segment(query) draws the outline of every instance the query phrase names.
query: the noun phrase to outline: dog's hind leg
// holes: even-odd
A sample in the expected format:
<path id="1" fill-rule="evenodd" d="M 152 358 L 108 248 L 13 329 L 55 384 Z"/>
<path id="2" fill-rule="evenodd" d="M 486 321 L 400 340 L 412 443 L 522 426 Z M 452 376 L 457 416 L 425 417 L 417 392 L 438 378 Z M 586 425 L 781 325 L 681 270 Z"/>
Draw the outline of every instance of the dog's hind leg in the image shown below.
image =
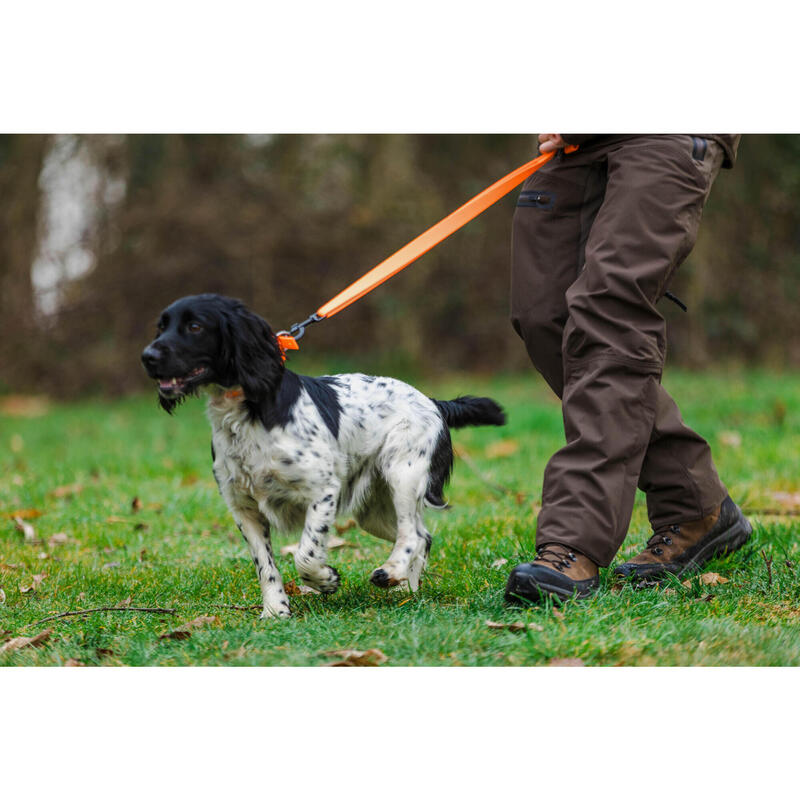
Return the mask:
<path id="1" fill-rule="evenodd" d="M 418 529 L 418 522 L 427 482 L 427 469 L 419 464 L 408 466 L 402 460 L 399 465 L 396 460 L 386 471 L 385 478 L 391 489 L 396 518 L 396 536 L 393 549 L 388 560 L 371 574 L 370 581 L 377 586 L 384 588 L 406 584 L 414 591 L 418 585 L 421 570 L 411 569 L 412 563 L 416 562 L 421 552 L 424 553 L 427 543 L 424 535 Z"/>
<path id="2" fill-rule="evenodd" d="M 418 590 L 422 573 L 426 564 L 432 540 L 431 535 L 426 528 L 421 514 L 419 514 L 417 520 L 417 534 L 420 540 L 414 555 L 409 565 L 408 576 L 408 583 L 409 589 L 413 592 Z"/>
<path id="3" fill-rule="evenodd" d="M 323 593 L 334 593 L 340 585 L 340 576 L 336 569 L 326 564 L 327 548 L 327 538 L 336 518 L 337 502 L 340 486 L 330 484 L 319 498 L 308 507 L 304 527 L 295 557 L 295 564 L 302 582 Z"/>
<path id="4" fill-rule="evenodd" d="M 285 592 L 282 579 L 274 560 L 271 544 L 269 522 L 257 511 L 238 509 L 234 513 L 234 518 L 249 548 L 252 559 L 255 565 L 262 593 L 263 609 L 261 618 L 281 617 L 283 618 L 291 616 L 288 599 Z"/>

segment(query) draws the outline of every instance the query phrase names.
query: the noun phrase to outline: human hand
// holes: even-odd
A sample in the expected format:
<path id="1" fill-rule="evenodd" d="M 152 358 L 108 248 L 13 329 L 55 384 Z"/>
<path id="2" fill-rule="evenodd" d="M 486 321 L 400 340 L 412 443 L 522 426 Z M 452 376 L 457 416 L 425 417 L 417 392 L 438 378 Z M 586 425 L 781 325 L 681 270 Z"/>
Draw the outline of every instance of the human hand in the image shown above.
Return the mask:
<path id="1" fill-rule="evenodd" d="M 539 150 L 542 154 L 554 151 L 566 147 L 567 143 L 563 140 L 562 135 L 558 134 L 538 134 Z"/>

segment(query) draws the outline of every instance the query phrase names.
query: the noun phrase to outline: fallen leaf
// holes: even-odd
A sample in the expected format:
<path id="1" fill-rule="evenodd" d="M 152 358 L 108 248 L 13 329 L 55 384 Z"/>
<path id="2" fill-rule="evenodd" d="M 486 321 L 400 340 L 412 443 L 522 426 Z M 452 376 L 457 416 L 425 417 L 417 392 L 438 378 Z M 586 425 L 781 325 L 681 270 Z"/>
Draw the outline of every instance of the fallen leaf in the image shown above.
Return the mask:
<path id="1" fill-rule="evenodd" d="M 485 456 L 491 459 L 508 457 L 516 453 L 519 449 L 519 443 L 513 439 L 505 439 L 492 442 L 485 447 Z"/>
<path id="2" fill-rule="evenodd" d="M 34 528 L 31 524 L 26 522 L 21 517 L 14 517 L 13 520 L 16 528 L 23 533 L 24 541 L 30 543 L 36 541 L 36 533 Z"/>
<path id="3" fill-rule="evenodd" d="M 29 418 L 43 416 L 49 409 L 49 403 L 47 398 L 43 396 L 30 395 L 8 395 L 0 399 L 0 414 L 11 417 L 25 417 Z"/>
<path id="4" fill-rule="evenodd" d="M 116 608 L 123 608 L 128 607 L 131 605 L 132 601 L 132 597 L 129 595 L 126 599 L 120 602 L 116 605 Z"/>
<path id="5" fill-rule="evenodd" d="M 298 585 L 294 580 L 290 580 L 284 583 L 284 589 L 288 596 L 299 596 L 305 594 L 320 594 L 319 591 L 311 587 L 303 585 Z"/>
<path id="6" fill-rule="evenodd" d="M 565 617 L 564 613 L 557 609 L 553 608 L 552 611 L 553 616 L 562 621 L 566 618 Z"/>
<path id="7" fill-rule="evenodd" d="M 344 524 L 335 524 L 334 526 L 337 532 L 337 533 L 341 534 L 356 527 L 357 527 L 357 523 L 354 519 L 350 519 Z"/>
<path id="8" fill-rule="evenodd" d="M 48 540 L 48 544 L 51 546 L 61 545 L 67 543 L 69 540 L 68 534 L 61 532 L 52 535 Z"/>
<path id="9" fill-rule="evenodd" d="M 548 662 L 548 666 L 569 667 L 584 667 L 585 665 L 584 661 L 579 658 L 553 658 Z"/>
<path id="10" fill-rule="evenodd" d="M 113 657 L 115 654 L 113 650 L 108 648 L 97 647 L 95 650 L 96 657 L 100 659 L 107 657 Z"/>
<path id="11" fill-rule="evenodd" d="M 794 492 L 776 491 L 771 493 L 772 499 L 780 505 L 783 510 L 796 510 L 800 509 L 800 492 Z"/>
<path id="12" fill-rule="evenodd" d="M 510 623 L 503 623 L 487 620 L 485 623 L 487 628 L 500 630 L 501 629 L 505 629 L 516 632 L 528 629 L 541 632 L 545 629 L 542 626 L 534 622 L 528 623 L 521 621 L 517 621 Z"/>
<path id="13" fill-rule="evenodd" d="M 33 575 L 31 584 L 26 586 L 20 585 L 19 588 L 20 593 L 24 594 L 32 591 L 36 591 L 40 585 L 47 576 L 48 575 L 45 573 Z"/>
<path id="14" fill-rule="evenodd" d="M 194 473 L 183 476 L 179 484 L 184 487 L 194 485 L 198 480 L 198 476 Z"/>
<path id="15" fill-rule="evenodd" d="M 733 430 L 729 431 L 721 431 L 718 435 L 718 439 L 723 446 L 734 448 L 739 448 L 742 444 L 742 436 L 738 431 Z"/>
<path id="16" fill-rule="evenodd" d="M 20 569 L 22 565 L 14 563 L 0 563 L 0 572 L 11 572 L 9 571 Z"/>
<path id="17" fill-rule="evenodd" d="M 131 508 L 134 513 L 139 512 L 142 508 L 142 503 L 139 497 L 135 496 L 131 503 Z"/>
<path id="18" fill-rule="evenodd" d="M 28 647 L 37 647 L 42 645 L 50 636 L 53 631 L 49 628 L 32 637 L 16 637 L 8 641 L 0 647 L 0 653 L 22 649 Z"/>
<path id="19" fill-rule="evenodd" d="M 133 524 L 135 520 L 115 515 L 111 515 L 104 520 L 108 523 L 116 524 L 127 523 Z"/>
<path id="20" fill-rule="evenodd" d="M 508 559 L 504 558 L 499 558 L 493 562 L 490 566 L 496 569 L 501 567 L 508 563 Z"/>
<path id="21" fill-rule="evenodd" d="M 323 655 L 331 657 L 337 657 L 341 659 L 340 661 L 332 662 L 326 666 L 342 666 L 346 667 L 357 666 L 377 666 L 388 661 L 388 657 L 380 649 L 375 648 L 364 651 L 346 649 L 326 651 Z"/>
<path id="22" fill-rule="evenodd" d="M 63 666 L 68 667 L 85 667 L 86 665 L 82 660 L 71 658 L 64 662 Z"/>
<path id="23" fill-rule="evenodd" d="M 1 587 L 0 590 L 0 605 L 5 604 L 6 600 L 6 595 L 3 589 Z"/>
<path id="24" fill-rule="evenodd" d="M 729 579 L 714 572 L 699 574 L 699 580 L 701 584 L 710 586 L 727 583 Z M 684 580 L 681 585 L 687 588 L 691 588 L 692 583 L 691 579 Z"/>
<path id="25" fill-rule="evenodd" d="M 54 497 L 61 498 L 75 495 L 81 493 L 83 490 L 83 485 L 79 483 L 70 484 L 58 487 L 49 492 L 50 495 Z"/>
<path id="26" fill-rule="evenodd" d="M 663 594 L 666 595 L 676 595 L 677 593 L 675 589 L 670 587 L 668 587 L 664 589 Z"/>
<path id="27" fill-rule="evenodd" d="M 3 512 L 1 516 L 12 519 L 16 517 L 20 518 L 21 520 L 38 518 L 45 513 L 37 509 L 29 508 L 27 509 L 19 509 Z"/>
<path id="28" fill-rule="evenodd" d="M 169 639 L 182 640 L 190 637 L 192 629 L 199 628 L 209 624 L 219 623 L 219 617 L 206 615 L 198 617 L 173 630 L 159 636 L 159 639 Z"/>

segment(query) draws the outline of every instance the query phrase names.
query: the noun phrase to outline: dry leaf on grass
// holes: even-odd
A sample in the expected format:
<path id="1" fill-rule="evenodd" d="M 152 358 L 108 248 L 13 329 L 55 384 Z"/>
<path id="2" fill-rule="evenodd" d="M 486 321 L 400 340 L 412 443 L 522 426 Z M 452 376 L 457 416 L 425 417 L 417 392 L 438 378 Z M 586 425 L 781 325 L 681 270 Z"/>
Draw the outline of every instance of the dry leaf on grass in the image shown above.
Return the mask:
<path id="1" fill-rule="evenodd" d="M 734 448 L 739 448 L 742 444 L 742 436 L 738 431 L 733 430 L 729 431 L 723 431 L 718 434 L 719 441 L 724 446 Z"/>
<path id="2" fill-rule="evenodd" d="M 82 660 L 71 658 L 64 662 L 63 666 L 68 667 L 85 667 L 86 665 Z"/>
<path id="3" fill-rule="evenodd" d="M 499 558 L 493 562 L 490 566 L 496 569 L 501 567 L 508 563 L 508 559 L 504 558 Z"/>
<path id="4" fill-rule="evenodd" d="M 31 524 L 26 522 L 21 517 L 17 516 L 13 518 L 13 520 L 16 528 L 23 533 L 24 541 L 28 543 L 32 543 L 36 541 L 36 533 L 34 528 Z"/>
<path id="5" fill-rule="evenodd" d="M 0 573 L 6 573 L 11 571 L 20 569 L 22 565 L 14 563 L 0 563 Z"/>
<path id="6" fill-rule="evenodd" d="M 69 540 L 68 534 L 61 532 L 52 535 L 48 540 L 48 544 L 51 546 L 61 545 L 67 543 Z"/>
<path id="7" fill-rule="evenodd" d="M 335 524 L 334 527 L 337 533 L 341 534 L 347 531 L 357 527 L 357 522 L 353 519 L 349 519 L 346 523 L 342 524 Z"/>
<path id="8" fill-rule="evenodd" d="M 699 574 L 699 580 L 702 585 L 710 586 L 727 583 L 729 579 L 714 572 Z M 687 588 L 691 588 L 692 584 L 692 579 L 684 580 L 681 585 Z"/>
<path id="9" fill-rule="evenodd" d="M 129 595 L 125 600 L 119 602 L 116 606 L 118 608 L 125 608 L 130 606 L 132 602 L 132 596 Z"/>
<path id="10" fill-rule="evenodd" d="M 5 604 L 6 600 L 6 595 L 3 589 L 1 587 L 0 589 L 0 605 L 1 605 Z"/>
<path id="11" fill-rule="evenodd" d="M 12 519 L 16 517 L 20 518 L 21 520 L 32 519 L 42 516 L 44 512 L 33 508 L 28 508 L 26 509 L 17 509 L 10 511 L 3 512 L 0 516 Z"/>
<path id="12" fill-rule="evenodd" d="M 131 509 L 133 513 L 139 512 L 142 508 L 142 503 L 139 497 L 135 496 L 131 503 Z"/>
<path id="13" fill-rule="evenodd" d="M 311 587 L 303 585 L 298 585 L 294 580 L 290 580 L 284 583 L 284 590 L 288 596 L 299 596 L 305 594 L 320 594 L 319 591 Z"/>
<path id="14" fill-rule="evenodd" d="M 584 667 L 585 665 L 584 661 L 579 658 L 553 658 L 548 662 L 548 666 L 569 667 Z"/>
<path id="15" fill-rule="evenodd" d="M 49 628 L 32 637 L 16 637 L 8 641 L 0 647 L 0 653 L 8 652 L 22 649 L 28 647 L 37 647 L 42 645 L 50 636 L 53 630 Z"/>
<path id="16" fill-rule="evenodd" d="M 552 611 L 553 616 L 562 621 L 566 618 L 565 617 L 564 613 L 557 609 L 553 608 Z"/>
<path id="17" fill-rule="evenodd" d="M 47 573 L 33 575 L 31 584 L 24 586 L 19 584 L 19 589 L 20 593 L 25 594 L 33 591 L 35 592 L 43 581 L 47 576 Z"/>
<path id="18" fill-rule="evenodd" d="M 519 443 L 513 439 L 497 440 L 489 444 L 485 449 L 485 456 L 491 459 L 508 457 L 516 453 L 519 449 Z"/>
<path id="19" fill-rule="evenodd" d="M 159 639 L 168 639 L 181 640 L 189 638 L 192 634 L 192 629 L 200 628 L 206 625 L 217 623 L 220 621 L 218 616 L 205 615 L 196 618 L 173 630 L 159 636 Z"/>
<path id="20" fill-rule="evenodd" d="M 373 666 L 377 666 L 388 661 L 388 657 L 380 649 L 375 648 L 364 651 L 346 649 L 326 651 L 323 655 L 331 657 L 339 657 L 341 660 L 329 663 L 327 666 L 342 666 L 346 667 L 357 666 L 365 667 Z"/>
<path id="21" fill-rule="evenodd" d="M 75 483 L 58 487 L 49 492 L 50 495 L 54 497 L 60 498 L 72 496 L 82 492 L 84 487 L 81 483 Z"/>
<path id="22" fill-rule="evenodd" d="M 503 623 L 487 620 L 485 623 L 488 628 L 498 630 L 505 629 L 516 632 L 528 629 L 541 632 L 545 629 L 542 626 L 534 622 L 528 623 L 520 621 L 516 621 L 512 623 Z"/>
<path id="23" fill-rule="evenodd" d="M 800 510 L 800 492 L 775 491 L 771 493 L 771 498 L 784 510 Z"/>
<path id="24" fill-rule="evenodd" d="M 49 402 L 46 397 L 33 395 L 8 395 L 0 399 L 0 414 L 11 417 L 22 417 L 29 418 L 42 416 L 48 412 L 49 408 Z"/>

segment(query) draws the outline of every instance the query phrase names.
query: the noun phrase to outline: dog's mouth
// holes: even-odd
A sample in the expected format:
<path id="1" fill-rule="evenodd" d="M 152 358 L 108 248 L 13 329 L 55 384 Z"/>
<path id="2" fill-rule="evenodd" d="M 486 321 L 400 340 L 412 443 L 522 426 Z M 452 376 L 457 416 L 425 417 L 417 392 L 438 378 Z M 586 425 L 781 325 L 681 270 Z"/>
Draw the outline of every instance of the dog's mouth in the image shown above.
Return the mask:
<path id="1" fill-rule="evenodd" d="M 183 394 L 190 385 L 194 384 L 208 373 L 208 368 L 200 366 L 194 369 L 186 375 L 180 377 L 162 378 L 158 378 L 158 385 L 159 393 L 163 396 L 170 397 Z"/>

